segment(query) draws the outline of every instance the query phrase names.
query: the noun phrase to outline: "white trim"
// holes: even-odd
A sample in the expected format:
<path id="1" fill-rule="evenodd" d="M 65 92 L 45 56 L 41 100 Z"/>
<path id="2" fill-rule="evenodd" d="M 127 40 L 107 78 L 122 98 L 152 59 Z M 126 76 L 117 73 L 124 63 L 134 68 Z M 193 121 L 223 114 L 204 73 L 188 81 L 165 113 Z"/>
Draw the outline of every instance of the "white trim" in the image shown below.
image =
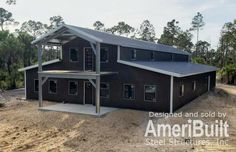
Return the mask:
<path id="1" fill-rule="evenodd" d="M 70 49 L 69 47 L 69 62 L 72 63 L 78 63 L 79 61 L 79 49 L 75 47 L 71 47 Z M 71 58 L 71 51 L 72 49 L 76 50 L 78 54 L 77 55 L 77 61 L 72 61 Z"/>
<path id="2" fill-rule="evenodd" d="M 78 85 L 79 87 L 78 82 L 77 80 L 69 80 L 68 83 L 68 95 L 75 96 L 79 95 L 78 94 Z M 76 93 L 75 94 L 71 94 L 70 91 L 70 84 L 71 82 L 75 82 L 76 86 Z"/>
<path id="3" fill-rule="evenodd" d="M 211 78 L 212 77 L 208 76 L 208 91 L 210 91 L 210 88 Z"/>
<path id="4" fill-rule="evenodd" d="M 94 67 L 94 57 L 92 53 L 92 57 L 92 69 L 90 70 L 86 70 L 85 67 L 85 49 L 91 49 L 91 50 L 93 53 L 93 49 L 90 47 L 83 47 L 83 71 L 93 71 Z"/>
<path id="5" fill-rule="evenodd" d="M 173 88 L 174 82 L 174 78 L 172 75 L 170 78 L 170 113 L 173 113 Z"/>
<path id="6" fill-rule="evenodd" d="M 182 84 L 180 85 L 181 89 L 181 96 L 179 93 L 179 97 L 183 97 L 185 93 L 185 88 L 184 84 Z"/>
<path id="7" fill-rule="evenodd" d="M 194 81 L 196 80 L 192 81 L 193 86 L 192 91 L 196 91 L 196 81 Z"/>
<path id="8" fill-rule="evenodd" d="M 27 99 L 27 89 L 26 91 L 27 87 L 27 82 L 26 71 L 24 71 L 24 80 L 25 94 L 25 99 Z"/>
<path id="9" fill-rule="evenodd" d="M 38 82 L 38 88 L 39 86 L 39 80 L 37 79 L 34 79 L 34 92 L 37 93 L 40 91 L 36 91 L 35 88 L 35 81 L 37 80 Z"/>
<path id="10" fill-rule="evenodd" d="M 53 79 L 52 79 L 47 82 L 49 82 L 48 87 L 48 93 L 51 94 L 55 94 L 53 95 L 57 94 L 57 88 L 58 88 L 57 84 L 57 80 Z M 55 92 L 51 92 L 50 87 L 50 81 L 55 81 L 56 85 L 56 92 L 54 93 Z"/>
<path id="11" fill-rule="evenodd" d="M 131 53 L 131 60 L 133 61 L 137 60 L 137 49 L 133 49 Z"/>
<path id="12" fill-rule="evenodd" d="M 101 84 L 106 84 L 108 87 L 108 96 L 107 97 L 101 96 L 101 92 L 100 95 L 100 97 L 106 99 L 110 98 L 110 83 L 106 82 L 101 82 L 100 85 L 100 93 L 102 89 L 103 90 L 107 90 L 102 88 L 101 89 Z"/>
<path id="13" fill-rule="evenodd" d="M 147 102 L 157 102 L 157 86 L 155 85 L 151 85 L 148 84 L 144 85 L 144 101 Z M 145 86 L 146 88 L 148 86 L 154 86 L 155 88 L 155 101 L 151 100 L 146 100 L 145 97 L 145 92 L 146 94 L 145 90 Z"/>
<path id="14" fill-rule="evenodd" d="M 101 50 L 101 54 L 102 54 L 102 48 L 103 50 L 103 51 L 107 52 L 107 60 L 105 61 L 103 61 L 100 59 L 101 60 L 100 63 L 108 63 L 109 61 L 109 51 L 108 47 L 101 47 L 100 52 Z M 100 56 L 101 59 L 101 55 Z"/>
<path id="15" fill-rule="evenodd" d="M 135 94 L 136 96 L 135 91 L 135 84 L 130 84 L 124 83 L 122 87 L 122 95 L 124 100 L 127 100 L 134 101 L 136 98 Z M 134 98 L 132 99 L 125 98 L 124 91 L 124 86 L 126 85 L 133 85 L 134 87 Z"/>
<path id="16" fill-rule="evenodd" d="M 29 66 L 24 68 L 18 69 L 19 72 L 26 71 L 31 69 L 38 68 L 38 64 L 34 64 L 36 65 Z M 49 64 L 57 63 L 61 61 L 60 59 L 56 59 L 54 60 L 53 60 L 42 63 L 42 66 L 51 65 Z"/>
<path id="17" fill-rule="evenodd" d="M 120 59 L 120 46 L 118 44 L 117 49 L 117 61 L 121 60 Z"/>
<path id="18" fill-rule="evenodd" d="M 117 62 L 123 64 L 139 68 L 155 72 L 168 75 L 176 77 L 185 77 L 199 74 L 203 74 L 204 73 L 216 71 L 218 69 L 214 70 L 211 70 L 202 72 L 187 74 L 185 75 L 177 73 L 171 72 L 164 70 L 163 70 L 156 68 L 146 66 L 134 63 L 133 64 L 131 60 L 131 62 L 122 60 L 117 60 Z"/>

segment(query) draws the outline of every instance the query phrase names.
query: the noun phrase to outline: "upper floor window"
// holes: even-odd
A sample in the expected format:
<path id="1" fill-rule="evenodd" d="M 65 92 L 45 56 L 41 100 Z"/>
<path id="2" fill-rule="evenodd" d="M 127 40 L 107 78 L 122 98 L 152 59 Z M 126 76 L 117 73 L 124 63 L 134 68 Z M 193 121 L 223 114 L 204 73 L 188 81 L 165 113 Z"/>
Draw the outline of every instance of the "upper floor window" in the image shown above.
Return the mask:
<path id="1" fill-rule="evenodd" d="M 58 93 L 57 92 L 57 80 L 50 80 L 49 83 L 49 93 L 54 94 Z"/>
<path id="2" fill-rule="evenodd" d="M 137 56 L 137 52 L 136 49 L 133 49 L 132 51 L 131 58 L 132 60 L 136 60 Z"/>
<path id="3" fill-rule="evenodd" d="M 195 91 L 196 89 L 196 81 L 193 81 L 192 84 L 192 90 Z"/>
<path id="4" fill-rule="evenodd" d="M 34 82 L 34 91 L 37 92 L 38 92 L 39 88 L 39 84 L 38 79 L 35 79 Z"/>
<path id="5" fill-rule="evenodd" d="M 78 62 L 79 60 L 79 53 L 78 49 L 74 48 L 71 48 L 69 51 L 69 58 L 70 62 Z"/>
<path id="6" fill-rule="evenodd" d="M 180 85 L 180 87 L 179 92 L 180 90 L 179 95 L 180 97 L 184 96 L 184 84 Z"/>
<path id="7" fill-rule="evenodd" d="M 100 96 L 104 98 L 109 98 L 110 94 L 110 85 L 107 83 L 101 83 L 100 86 Z"/>
<path id="8" fill-rule="evenodd" d="M 144 88 L 144 100 L 147 101 L 155 102 L 156 100 L 156 86 L 154 85 L 145 85 Z"/>
<path id="9" fill-rule="evenodd" d="M 100 57 L 101 63 L 107 63 L 108 61 L 108 57 L 109 57 L 108 53 L 108 49 L 106 48 L 101 48 L 101 56 Z"/>
<path id="10" fill-rule="evenodd" d="M 130 84 L 124 84 L 123 87 L 123 95 L 124 99 L 134 100 L 135 98 L 135 86 Z"/>
<path id="11" fill-rule="evenodd" d="M 78 93 L 78 81 L 69 81 L 69 87 L 68 94 L 71 95 L 77 95 Z"/>
<path id="12" fill-rule="evenodd" d="M 153 50 L 150 54 L 150 59 L 153 60 L 154 60 L 154 54 Z"/>

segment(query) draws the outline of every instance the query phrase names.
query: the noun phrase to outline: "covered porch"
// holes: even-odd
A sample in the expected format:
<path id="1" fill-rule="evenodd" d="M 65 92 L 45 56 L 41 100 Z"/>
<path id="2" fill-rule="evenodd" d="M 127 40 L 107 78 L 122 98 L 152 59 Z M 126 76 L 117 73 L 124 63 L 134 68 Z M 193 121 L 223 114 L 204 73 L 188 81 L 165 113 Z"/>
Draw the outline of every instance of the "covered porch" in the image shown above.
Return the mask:
<path id="1" fill-rule="evenodd" d="M 100 82 L 101 76 L 115 74 L 111 72 L 104 72 L 106 71 L 101 72 L 100 67 L 101 63 L 100 58 L 100 46 L 102 42 L 102 40 L 84 32 L 80 30 L 76 29 L 72 26 L 67 25 L 63 25 L 59 27 L 33 41 L 32 44 L 34 44 L 37 46 L 38 50 L 38 91 L 39 107 L 42 108 L 43 106 L 43 94 L 42 87 L 43 85 L 47 80 L 49 78 L 74 79 L 77 79 L 88 80 L 92 85 L 95 89 L 95 103 L 96 111 L 94 107 L 95 114 L 100 115 Z M 80 38 L 85 40 L 90 43 L 89 44 L 95 57 L 95 70 L 87 71 L 73 71 L 62 69 L 64 70 L 51 70 L 47 71 L 42 69 L 42 58 L 43 50 L 48 46 L 54 46 L 61 47 L 65 44 L 75 39 L 76 38 Z M 62 49 L 61 51 L 60 57 L 62 60 Z M 80 110 L 82 109 L 77 109 Z"/>
<path id="2" fill-rule="evenodd" d="M 64 112 L 71 113 L 82 114 L 95 116 L 99 115 L 95 112 L 94 107 L 94 106 L 90 104 L 83 105 L 79 104 L 57 104 L 48 106 L 42 107 L 40 107 L 39 110 L 44 111 L 51 111 Z M 100 116 L 101 116 L 114 111 L 118 109 L 117 108 L 105 107 L 101 106 L 100 109 Z"/>

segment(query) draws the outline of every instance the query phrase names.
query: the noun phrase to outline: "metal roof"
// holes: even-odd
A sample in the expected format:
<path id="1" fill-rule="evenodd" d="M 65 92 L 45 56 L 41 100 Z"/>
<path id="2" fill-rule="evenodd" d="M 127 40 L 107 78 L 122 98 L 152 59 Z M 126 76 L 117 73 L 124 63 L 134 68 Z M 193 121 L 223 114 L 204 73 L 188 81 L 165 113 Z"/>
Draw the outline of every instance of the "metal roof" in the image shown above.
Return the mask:
<path id="1" fill-rule="evenodd" d="M 119 60 L 118 63 L 120 63 L 135 67 L 140 68 L 147 70 L 156 72 L 160 73 L 177 77 L 184 77 L 193 75 L 200 74 L 208 72 L 217 71 L 218 68 L 211 66 L 201 64 L 197 64 L 189 62 L 158 62 L 140 61 L 125 61 Z"/>
<path id="2" fill-rule="evenodd" d="M 58 34 L 58 36 L 64 32 L 63 29 L 67 29 L 66 33 L 67 32 L 71 32 L 70 33 L 89 41 L 93 42 L 98 42 L 108 44 L 117 45 L 125 47 L 128 47 L 140 49 L 157 51 L 164 52 L 180 54 L 186 55 L 190 55 L 189 53 L 180 49 L 170 46 L 146 41 L 138 40 L 121 36 L 119 36 L 112 34 L 108 33 L 80 27 L 65 24 L 55 29 L 40 37 L 32 42 L 34 44 L 40 43 L 40 41 L 44 41 L 46 39 L 51 37 L 55 39 L 56 39 L 57 36 L 52 36 Z"/>
<path id="3" fill-rule="evenodd" d="M 34 64 L 36 65 L 29 66 L 24 68 L 22 68 L 18 70 L 19 72 L 24 71 L 30 70 L 31 69 L 38 68 L 38 64 Z M 49 64 L 57 63 L 61 61 L 60 59 L 56 59 L 42 63 L 42 66 L 51 65 Z"/>

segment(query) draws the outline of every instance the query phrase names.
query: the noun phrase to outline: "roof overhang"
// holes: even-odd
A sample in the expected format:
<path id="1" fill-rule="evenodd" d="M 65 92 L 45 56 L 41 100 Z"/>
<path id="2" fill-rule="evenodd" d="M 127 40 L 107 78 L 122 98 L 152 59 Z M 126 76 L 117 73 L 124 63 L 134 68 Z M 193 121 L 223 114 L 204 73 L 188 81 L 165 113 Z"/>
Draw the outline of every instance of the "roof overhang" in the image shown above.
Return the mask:
<path id="1" fill-rule="evenodd" d="M 30 43 L 37 45 L 48 44 L 53 44 L 57 45 L 58 44 L 62 44 L 67 43 L 67 42 L 72 40 L 77 37 L 79 37 L 88 41 L 95 44 L 97 42 L 101 43 L 102 41 L 102 40 L 92 35 L 82 31 L 74 28 L 71 26 L 64 24 L 56 28 L 41 36 L 35 40 Z"/>
<path id="2" fill-rule="evenodd" d="M 117 62 L 122 64 L 138 68 L 142 69 L 159 73 L 176 77 L 185 77 L 194 75 L 201 74 L 209 72 L 217 71 L 218 69 L 218 68 L 211 66 L 204 65 L 191 63 L 189 62 L 151 62 L 147 61 L 141 62 L 134 62 L 130 61 L 118 60 Z M 159 66 L 150 66 L 152 63 Z M 144 63 L 149 63 L 147 64 L 142 64 Z M 181 69 L 183 70 L 180 70 Z"/>

